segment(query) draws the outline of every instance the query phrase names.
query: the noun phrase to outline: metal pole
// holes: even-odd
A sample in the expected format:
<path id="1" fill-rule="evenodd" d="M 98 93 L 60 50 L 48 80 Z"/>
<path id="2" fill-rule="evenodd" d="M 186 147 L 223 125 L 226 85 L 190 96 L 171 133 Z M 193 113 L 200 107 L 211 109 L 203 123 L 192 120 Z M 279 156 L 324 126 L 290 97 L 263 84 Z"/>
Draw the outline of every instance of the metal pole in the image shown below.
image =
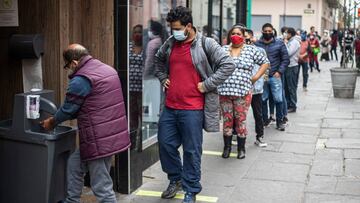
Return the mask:
<path id="1" fill-rule="evenodd" d="M 286 0 L 284 0 L 284 7 L 283 20 L 283 27 L 286 26 Z"/>
<path id="2" fill-rule="evenodd" d="M 223 42 L 222 38 L 223 28 L 223 1 L 221 0 L 220 3 L 220 20 L 219 24 L 220 22 L 219 26 L 220 28 L 219 33 L 219 37 L 218 35 L 219 39 L 220 45 L 222 45 L 222 40 Z"/>
<path id="3" fill-rule="evenodd" d="M 209 37 L 211 37 L 212 33 L 212 16 L 213 10 L 212 12 L 213 4 L 213 0 L 209 0 L 208 3 L 208 20 L 207 35 Z"/>
<path id="4" fill-rule="evenodd" d="M 355 22 L 356 18 L 357 4 L 357 2 L 354 2 L 354 23 L 353 27 L 354 29 L 354 33 L 356 33 L 356 30 L 355 32 L 356 28 Z"/>
<path id="5" fill-rule="evenodd" d="M 343 40 L 344 41 L 340 43 L 343 43 L 344 42 L 343 46 L 342 61 L 343 62 L 342 65 L 343 68 L 346 68 L 345 57 L 345 50 L 346 52 L 345 43 L 345 36 L 344 34 Z M 344 5 L 343 9 L 344 15 L 344 33 L 345 35 L 346 27 L 347 13 L 346 4 L 346 0 L 344 0 Z"/>
<path id="6" fill-rule="evenodd" d="M 240 12 L 241 12 L 240 8 L 241 4 L 240 6 L 241 3 L 240 0 L 236 0 L 236 24 L 240 23 Z"/>

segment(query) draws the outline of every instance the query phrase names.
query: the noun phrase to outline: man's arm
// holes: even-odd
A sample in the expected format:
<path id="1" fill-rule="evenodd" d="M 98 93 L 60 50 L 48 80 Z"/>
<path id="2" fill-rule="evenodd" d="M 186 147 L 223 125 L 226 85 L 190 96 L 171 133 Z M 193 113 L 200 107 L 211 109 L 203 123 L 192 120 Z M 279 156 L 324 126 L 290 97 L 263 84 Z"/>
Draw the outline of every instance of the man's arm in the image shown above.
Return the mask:
<path id="1" fill-rule="evenodd" d="M 281 73 L 279 74 L 284 74 L 286 68 L 289 64 L 290 62 L 289 58 L 288 51 L 285 44 L 282 42 L 281 41 L 281 46 L 280 59 L 280 63 L 279 68 L 277 72 Z"/>
<path id="2" fill-rule="evenodd" d="M 91 91 L 91 85 L 90 81 L 86 78 L 81 76 L 76 76 L 70 80 L 69 83 L 64 103 L 57 111 L 54 116 L 40 122 L 40 123 L 44 129 L 49 130 L 53 129 L 55 126 L 62 122 L 76 118 L 76 116 L 82 105 L 87 95 L 89 95 Z"/>
<path id="3" fill-rule="evenodd" d="M 213 90 L 217 88 L 217 86 L 221 84 L 232 74 L 235 69 L 235 65 L 232 59 L 228 53 L 213 39 L 209 38 L 206 38 L 205 48 L 209 55 L 211 60 L 211 61 L 208 62 L 211 63 L 212 67 L 217 68 L 214 70 L 214 74 L 210 75 L 207 79 L 202 82 L 202 86 L 204 90 L 204 92 L 208 92 Z"/>
<path id="4" fill-rule="evenodd" d="M 159 79 L 161 84 L 164 86 L 168 78 L 168 72 L 166 68 L 166 52 L 169 47 L 169 43 L 170 37 L 159 49 L 156 54 L 154 60 L 154 75 Z"/>

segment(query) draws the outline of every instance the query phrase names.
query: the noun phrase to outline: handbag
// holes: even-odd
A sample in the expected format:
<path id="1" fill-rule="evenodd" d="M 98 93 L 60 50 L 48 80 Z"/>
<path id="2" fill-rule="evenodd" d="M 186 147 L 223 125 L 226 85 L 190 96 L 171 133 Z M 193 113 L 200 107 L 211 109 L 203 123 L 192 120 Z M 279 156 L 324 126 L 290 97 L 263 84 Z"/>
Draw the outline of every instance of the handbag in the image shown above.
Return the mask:
<path id="1" fill-rule="evenodd" d="M 320 52 L 320 48 L 319 47 L 315 47 L 314 49 L 313 47 L 313 51 L 314 55 L 318 55 Z"/>

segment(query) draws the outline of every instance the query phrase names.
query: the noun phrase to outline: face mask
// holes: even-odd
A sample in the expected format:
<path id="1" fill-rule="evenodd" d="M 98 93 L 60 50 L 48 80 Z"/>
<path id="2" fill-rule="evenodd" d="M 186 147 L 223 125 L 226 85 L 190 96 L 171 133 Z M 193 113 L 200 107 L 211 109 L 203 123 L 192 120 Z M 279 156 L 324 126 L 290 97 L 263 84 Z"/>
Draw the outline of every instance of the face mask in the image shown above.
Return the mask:
<path id="1" fill-rule="evenodd" d="M 149 29 L 148 34 L 149 39 L 153 39 L 155 36 L 152 31 L 150 31 Z"/>
<path id="2" fill-rule="evenodd" d="M 287 39 L 288 34 L 285 32 L 283 34 L 283 39 Z"/>
<path id="3" fill-rule="evenodd" d="M 263 33 L 263 37 L 265 40 L 269 40 L 273 38 L 273 33 Z"/>
<path id="4" fill-rule="evenodd" d="M 178 41 L 182 41 L 186 40 L 187 36 L 188 38 L 188 32 L 186 36 L 185 33 L 184 35 L 185 29 L 183 30 L 173 30 L 173 34 L 174 38 Z"/>
<path id="5" fill-rule="evenodd" d="M 245 38 L 245 43 L 249 45 L 251 44 L 251 40 L 252 39 L 248 38 L 246 40 Z"/>
<path id="6" fill-rule="evenodd" d="M 133 40 L 136 42 L 142 42 L 142 35 L 133 35 Z"/>
<path id="7" fill-rule="evenodd" d="M 230 39 L 232 43 L 232 44 L 237 45 L 243 44 L 245 40 L 244 37 L 237 35 L 232 35 L 230 38 Z"/>

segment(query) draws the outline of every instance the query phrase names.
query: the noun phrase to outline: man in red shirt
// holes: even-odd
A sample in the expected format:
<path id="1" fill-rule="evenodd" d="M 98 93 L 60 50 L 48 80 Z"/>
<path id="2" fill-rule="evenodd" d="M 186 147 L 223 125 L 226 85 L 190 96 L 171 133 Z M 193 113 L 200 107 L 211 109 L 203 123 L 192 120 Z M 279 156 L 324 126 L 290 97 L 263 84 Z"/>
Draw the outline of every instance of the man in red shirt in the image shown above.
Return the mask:
<path id="1" fill-rule="evenodd" d="M 219 105 L 218 96 L 216 92 L 216 87 L 226 80 L 232 73 L 235 68 L 233 61 L 229 56 L 216 41 L 210 38 L 205 38 L 194 28 L 190 9 L 180 6 L 173 9 L 168 13 L 167 20 L 170 24 L 173 35 L 161 46 L 155 57 L 155 75 L 166 89 L 165 107 L 164 107 L 159 120 L 158 138 L 160 159 L 163 171 L 167 173 L 170 183 L 167 189 L 162 193 L 161 197 L 167 199 L 173 198 L 181 186 L 185 192 L 183 203 L 192 203 L 196 201 L 196 196 L 202 189 L 200 182 L 201 174 L 201 160 L 203 136 L 203 128 L 207 131 L 214 132 L 219 131 Z M 182 144 L 183 150 L 183 162 L 182 164 L 178 149 Z"/>

